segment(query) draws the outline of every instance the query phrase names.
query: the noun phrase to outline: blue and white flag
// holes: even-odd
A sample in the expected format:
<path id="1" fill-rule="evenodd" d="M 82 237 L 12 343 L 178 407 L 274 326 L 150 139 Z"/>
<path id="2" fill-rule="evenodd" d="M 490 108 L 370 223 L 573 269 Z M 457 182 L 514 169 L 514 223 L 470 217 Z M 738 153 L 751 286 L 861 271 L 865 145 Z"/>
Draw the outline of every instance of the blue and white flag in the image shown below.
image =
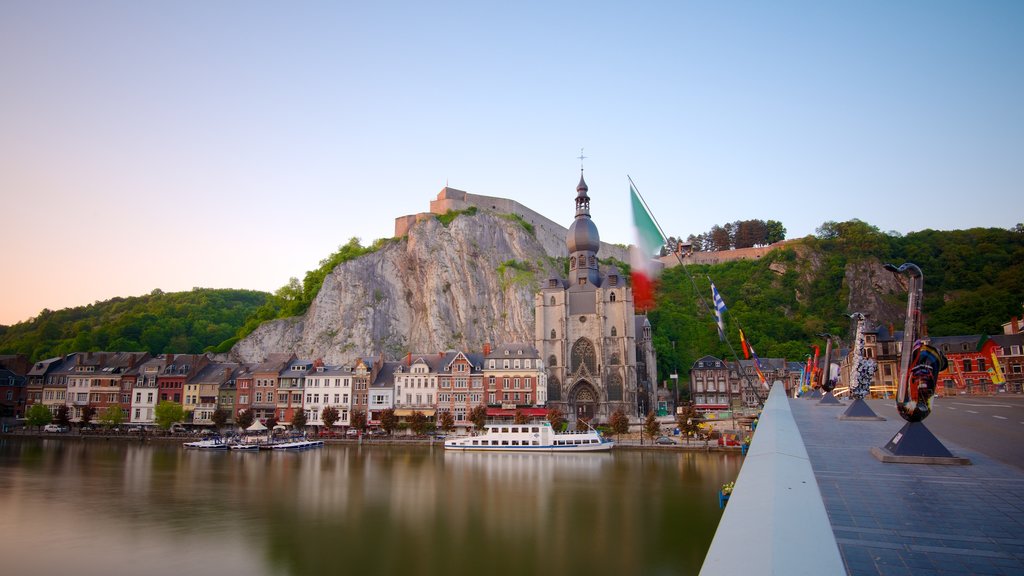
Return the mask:
<path id="1" fill-rule="evenodd" d="M 713 282 L 712 281 L 711 285 L 717 323 L 720 340 L 725 341 L 725 332 L 723 314 L 727 309 L 725 304 Z"/>

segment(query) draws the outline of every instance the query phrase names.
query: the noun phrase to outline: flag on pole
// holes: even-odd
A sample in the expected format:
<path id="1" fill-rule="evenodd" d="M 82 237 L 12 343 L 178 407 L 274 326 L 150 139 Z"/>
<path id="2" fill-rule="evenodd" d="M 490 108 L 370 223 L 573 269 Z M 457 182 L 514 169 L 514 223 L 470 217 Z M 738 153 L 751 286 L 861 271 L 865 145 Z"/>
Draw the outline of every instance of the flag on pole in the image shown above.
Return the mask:
<path id="1" fill-rule="evenodd" d="M 753 358 L 755 370 L 759 378 L 762 383 L 767 384 L 767 380 L 762 370 L 760 363 L 759 358 L 754 350 L 752 346 L 749 346 L 750 353 Z"/>
<path id="2" fill-rule="evenodd" d="M 725 333 L 724 320 L 722 315 L 727 309 L 725 304 L 713 282 L 711 284 L 713 301 L 720 340 L 725 341 L 726 337 Z"/>
<path id="3" fill-rule="evenodd" d="M 653 259 L 665 242 L 664 238 L 660 232 L 651 215 L 631 183 L 630 186 L 632 213 L 636 238 L 636 244 L 630 247 L 630 260 L 634 305 L 636 309 L 645 310 L 653 308 L 654 304 L 654 288 L 658 273 L 658 269 Z"/>
<path id="4" fill-rule="evenodd" d="M 739 334 L 741 346 L 745 357 L 745 359 L 750 359 L 750 353 L 751 349 L 745 338 L 745 336 L 742 330 L 743 329 L 739 329 Z"/>

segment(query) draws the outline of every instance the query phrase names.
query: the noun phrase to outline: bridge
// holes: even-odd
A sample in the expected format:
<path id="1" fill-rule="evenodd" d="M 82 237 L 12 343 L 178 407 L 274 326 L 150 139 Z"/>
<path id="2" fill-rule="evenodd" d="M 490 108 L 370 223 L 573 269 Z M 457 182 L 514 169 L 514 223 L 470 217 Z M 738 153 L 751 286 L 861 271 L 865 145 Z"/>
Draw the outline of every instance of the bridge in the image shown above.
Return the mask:
<path id="1" fill-rule="evenodd" d="M 838 420 L 845 408 L 819 405 L 817 400 L 787 398 L 780 383 L 771 392 L 737 481 L 701 570 L 701 576 L 736 575 L 911 575 L 1024 574 L 1024 469 L 939 437 L 955 456 L 969 458 L 971 465 L 944 465 L 885 463 L 873 456 L 870 449 L 884 446 L 904 424 L 890 403 L 887 410 L 876 410 L 886 421 Z M 993 440 L 1019 444 L 1023 432 Z"/>

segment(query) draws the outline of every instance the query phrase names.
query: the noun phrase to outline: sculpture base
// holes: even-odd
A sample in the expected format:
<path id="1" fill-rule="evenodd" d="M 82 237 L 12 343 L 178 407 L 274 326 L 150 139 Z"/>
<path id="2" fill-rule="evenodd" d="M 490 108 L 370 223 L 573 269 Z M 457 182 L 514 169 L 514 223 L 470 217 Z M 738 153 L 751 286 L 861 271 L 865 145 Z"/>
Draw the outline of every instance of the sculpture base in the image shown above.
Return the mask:
<path id="1" fill-rule="evenodd" d="M 882 448 L 875 447 L 871 449 L 872 455 L 881 462 L 890 463 L 924 464 L 937 465 L 967 465 L 971 463 L 969 459 L 953 456 L 949 451 L 925 426 L 922 422 L 909 422 Z"/>
<path id="2" fill-rule="evenodd" d="M 885 421 L 886 418 L 878 416 L 862 398 L 855 398 L 844 413 L 837 418 L 840 420 L 869 421 Z"/>
<path id="3" fill-rule="evenodd" d="M 821 390 L 816 388 L 811 391 L 811 392 L 804 396 L 805 399 L 822 399 L 822 394 Z"/>
<path id="4" fill-rule="evenodd" d="M 844 404 L 838 400 L 830 390 L 824 394 L 820 400 L 817 405 L 822 406 L 844 406 Z"/>

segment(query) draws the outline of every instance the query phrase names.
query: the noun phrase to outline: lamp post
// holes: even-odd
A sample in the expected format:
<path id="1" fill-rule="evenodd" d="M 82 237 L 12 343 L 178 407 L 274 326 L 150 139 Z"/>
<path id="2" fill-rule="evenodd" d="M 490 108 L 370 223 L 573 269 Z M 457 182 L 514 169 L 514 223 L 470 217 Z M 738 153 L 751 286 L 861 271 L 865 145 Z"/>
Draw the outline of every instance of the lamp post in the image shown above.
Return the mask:
<path id="1" fill-rule="evenodd" d="M 673 351 L 673 368 L 670 377 L 674 382 L 675 400 L 675 408 L 678 413 L 680 398 L 678 383 L 678 374 L 676 364 L 676 343 L 673 339 L 671 343 Z"/>

